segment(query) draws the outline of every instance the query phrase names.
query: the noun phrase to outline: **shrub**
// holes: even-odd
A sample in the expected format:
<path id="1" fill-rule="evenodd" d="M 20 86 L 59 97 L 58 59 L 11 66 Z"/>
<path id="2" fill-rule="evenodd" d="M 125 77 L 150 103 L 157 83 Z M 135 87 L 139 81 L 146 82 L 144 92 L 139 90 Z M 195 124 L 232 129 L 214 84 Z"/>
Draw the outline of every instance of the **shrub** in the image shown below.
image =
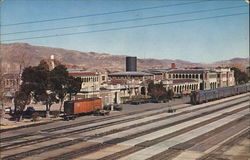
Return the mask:
<path id="1" fill-rule="evenodd" d="M 36 112 L 32 114 L 32 121 L 38 121 L 40 117 L 39 115 L 40 114 Z"/>
<path id="2" fill-rule="evenodd" d="M 60 111 L 54 111 L 53 114 L 54 118 L 58 118 L 60 115 Z"/>

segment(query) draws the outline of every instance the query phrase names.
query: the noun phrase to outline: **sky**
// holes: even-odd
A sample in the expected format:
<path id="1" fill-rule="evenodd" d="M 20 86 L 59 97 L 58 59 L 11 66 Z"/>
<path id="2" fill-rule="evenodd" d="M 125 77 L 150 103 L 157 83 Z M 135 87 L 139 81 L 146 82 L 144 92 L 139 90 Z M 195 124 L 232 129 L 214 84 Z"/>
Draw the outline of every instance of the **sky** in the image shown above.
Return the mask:
<path id="1" fill-rule="evenodd" d="M 1 43 L 28 43 L 32 45 L 53 47 L 88 52 L 107 53 L 115 55 L 123 55 L 136 56 L 140 58 L 173 59 L 187 60 L 193 62 L 211 63 L 216 61 L 225 60 L 237 57 L 245 58 L 249 57 L 249 4 L 244 0 L 157 0 L 5 0 L 0 3 L 1 11 Z"/>

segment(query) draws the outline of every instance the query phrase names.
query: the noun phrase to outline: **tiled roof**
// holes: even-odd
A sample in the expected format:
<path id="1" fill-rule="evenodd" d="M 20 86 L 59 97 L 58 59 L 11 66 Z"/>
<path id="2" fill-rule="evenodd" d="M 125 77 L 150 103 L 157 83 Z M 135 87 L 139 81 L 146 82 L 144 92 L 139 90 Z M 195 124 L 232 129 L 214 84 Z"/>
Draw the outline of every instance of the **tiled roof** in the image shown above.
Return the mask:
<path id="1" fill-rule="evenodd" d="M 93 72 L 73 72 L 69 73 L 69 75 L 75 77 L 88 76 L 97 76 L 97 74 Z"/>
<path id="2" fill-rule="evenodd" d="M 153 76 L 153 74 L 142 72 L 117 72 L 113 73 L 110 73 L 109 76 Z"/>
<path id="3" fill-rule="evenodd" d="M 179 70 L 181 69 L 177 69 L 175 70 L 171 70 L 167 73 L 202 73 L 206 70 L 202 69 L 183 69 Z"/>
<path id="4" fill-rule="evenodd" d="M 15 73 L 7 73 L 9 74 L 5 74 L 4 73 L 3 78 L 8 79 L 16 79 L 20 77 L 22 75 Z"/>

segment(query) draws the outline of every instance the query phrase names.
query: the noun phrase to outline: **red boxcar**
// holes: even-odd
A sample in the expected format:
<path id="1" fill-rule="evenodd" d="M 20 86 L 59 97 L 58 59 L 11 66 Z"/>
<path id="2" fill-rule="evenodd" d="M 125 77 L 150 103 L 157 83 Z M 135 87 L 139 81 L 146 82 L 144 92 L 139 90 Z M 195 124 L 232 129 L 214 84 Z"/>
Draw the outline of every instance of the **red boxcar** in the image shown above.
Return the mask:
<path id="1" fill-rule="evenodd" d="M 87 99 L 78 100 L 70 101 L 65 101 L 64 104 L 64 112 L 66 116 L 73 115 L 75 115 L 89 113 L 102 109 L 102 100 L 99 98 L 89 98 Z"/>

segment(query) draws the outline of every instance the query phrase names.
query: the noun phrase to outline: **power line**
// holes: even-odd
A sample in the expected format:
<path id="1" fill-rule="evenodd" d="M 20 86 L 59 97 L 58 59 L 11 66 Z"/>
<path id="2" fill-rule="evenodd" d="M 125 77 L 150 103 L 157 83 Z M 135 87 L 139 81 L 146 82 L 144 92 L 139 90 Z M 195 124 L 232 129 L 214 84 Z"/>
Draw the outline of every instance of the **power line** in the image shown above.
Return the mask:
<path id="1" fill-rule="evenodd" d="M 88 17 L 99 16 L 115 14 L 122 13 L 138 11 L 143 10 L 148 10 L 152 9 L 163 8 L 177 6 L 193 4 L 205 2 L 212 1 L 214 0 L 200 0 L 202 1 L 189 2 L 185 3 L 181 3 L 169 5 L 165 5 L 157 6 L 148 7 L 133 9 L 117 11 L 109 12 L 100 13 L 90 14 L 78 16 L 67 17 L 61 18 L 48 19 L 35 21 L 31 21 L 15 23 L 10 24 L 0 25 L 2 27 L 12 26 L 19 25 L 27 24 L 40 23 L 45 22 L 56 21 L 72 19 Z"/>
<path id="2" fill-rule="evenodd" d="M 201 13 L 204 12 L 215 11 L 229 9 L 245 7 L 248 7 L 244 5 L 240 5 L 238 6 L 234 6 L 219 8 L 212 9 L 202 10 L 187 12 L 177 13 L 161 15 L 146 17 L 130 19 L 121 20 L 115 21 L 111 21 L 98 23 L 86 24 L 82 25 L 78 25 L 62 27 L 53 28 L 39 29 L 35 30 L 21 31 L 6 33 L 0 34 L 1 35 L 8 35 L 19 34 L 26 33 L 39 32 L 48 31 L 64 29 L 74 28 L 90 26 L 94 26 L 101 25 L 110 24 L 126 22 L 135 21 L 145 20 L 150 19 L 161 18 L 171 16 L 175 16 L 187 14 Z"/>
<path id="3" fill-rule="evenodd" d="M 138 25 L 125 27 L 111 28 L 107 29 L 97 30 L 82 32 L 78 32 L 62 34 L 49 35 L 45 36 L 29 37 L 25 38 L 13 39 L 2 40 L 2 42 L 7 42 L 12 41 L 23 40 L 38 39 L 45 38 L 58 37 L 72 35 L 82 34 L 93 33 L 101 32 L 112 31 L 123 30 L 127 29 L 140 28 L 152 26 L 156 26 L 169 24 L 178 23 L 187 22 L 203 20 L 218 18 L 228 17 L 242 15 L 249 14 L 246 12 L 242 12 L 244 13 L 239 13 L 223 15 L 209 17 L 197 18 L 193 19 L 189 19 L 174 21 L 158 23 L 148 24 L 142 25 Z"/>

